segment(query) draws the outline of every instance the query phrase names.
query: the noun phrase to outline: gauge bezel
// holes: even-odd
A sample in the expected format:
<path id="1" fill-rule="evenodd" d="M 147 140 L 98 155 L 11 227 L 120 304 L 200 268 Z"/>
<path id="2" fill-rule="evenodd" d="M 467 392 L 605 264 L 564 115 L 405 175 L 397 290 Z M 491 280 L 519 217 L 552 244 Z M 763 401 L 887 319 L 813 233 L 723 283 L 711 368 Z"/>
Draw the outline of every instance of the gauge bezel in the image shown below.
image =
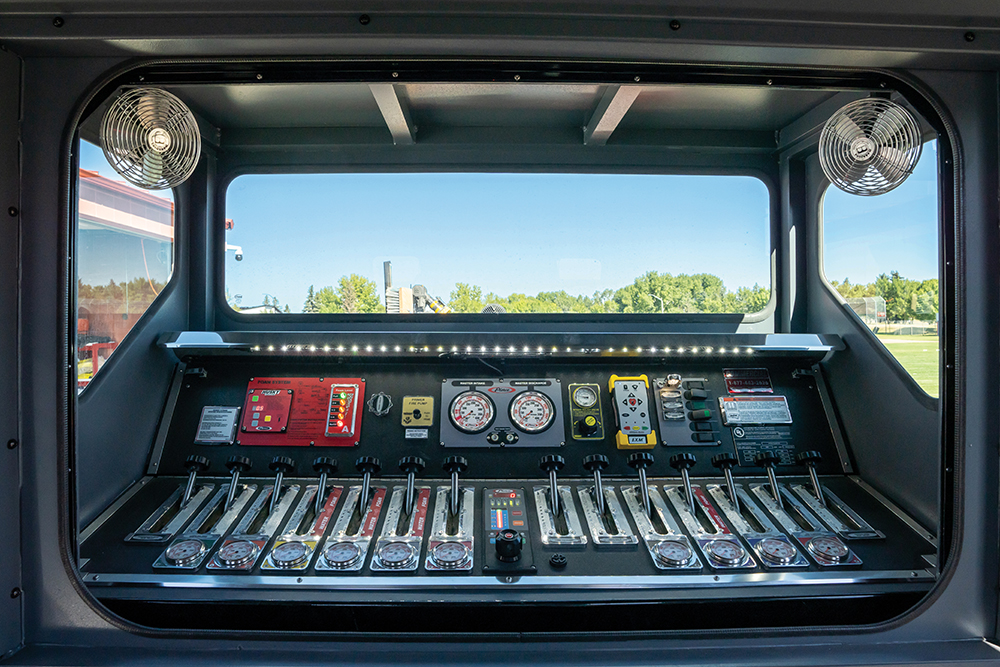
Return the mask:
<path id="1" fill-rule="evenodd" d="M 512 397 L 508 406 L 508 418 L 512 426 L 523 433 L 534 435 L 542 433 L 549 429 L 556 422 L 557 416 L 557 411 L 555 403 L 549 396 L 536 390 L 530 390 L 519 392 Z M 549 406 L 551 412 L 548 420 L 542 427 L 533 429 L 526 427 L 520 423 L 514 412 L 515 406 L 519 401 L 523 401 L 526 397 L 539 398 Z"/>
<path id="2" fill-rule="evenodd" d="M 309 558 L 313 550 L 306 543 L 295 541 L 287 541 L 273 548 L 271 552 L 271 561 L 276 567 L 283 568 L 291 568 L 301 564 Z M 279 559 L 277 555 L 279 550 L 296 548 L 295 547 L 301 548 L 301 552 L 299 556 L 292 560 L 286 559 Z"/>
<path id="3" fill-rule="evenodd" d="M 164 557 L 170 564 L 181 566 L 192 563 L 198 559 L 205 551 L 205 545 L 202 541 L 193 539 L 186 539 L 171 544 L 164 552 Z M 171 556 L 169 552 L 189 543 L 197 544 L 198 548 L 192 555 L 181 558 L 176 558 Z"/>
<path id="4" fill-rule="evenodd" d="M 461 542 L 453 541 L 447 541 L 436 544 L 430 551 L 430 556 L 435 565 L 443 569 L 460 569 L 468 563 L 471 557 L 471 549 L 466 545 Z M 438 555 L 439 551 L 447 547 L 459 547 L 464 552 L 461 558 L 453 561 L 440 559 Z"/>
<path id="5" fill-rule="evenodd" d="M 451 423 L 459 432 L 470 435 L 482 433 L 491 427 L 495 421 L 497 413 L 496 405 L 492 398 L 484 393 L 473 389 L 469 389 L 458 394 L 453 398 L 448 408 L 448 416 Z M 490 410 L 489 418 L 483 426 L 479 429 L 471 430 L 459 424 L 456 420 L 454 414 L 455 407 L 458 401 L 473 397 L 477 397 L 486 401 Z"/>
<path id="6" fill-rule="evenodd" d="M 337 541 L 324 547 L 322 554 L 324 562 L 334 569 L 347 569 L 357 564 L 364 556 L 364 551 L 356 543 L 347 541 Z M 335 561 L 330 559 L 327 555 L 330 550 L 338 547 L 346 547 L 354 549 L 354 555 L 350 560 L 342 561 Z"/>
<path id="7" fill-rule="evenodd" d="M 252 561 L 257 555 L 260 549 L 258 545 L 249 540 L 243 539 L 228 542 L 220 548 L 217 556 L 220 563 L 226 567 L 238 567 L 246 564 Z M 233 549 L 244 544 L 250 547 L 246 556 L 238 558 L 228 558 L 223 553 L 228 549 Z"/>
<path id="8" fill-rule="evenodd" d="M 600 399 L 599 393 L 598 389 L 590 385 L 580 385 L 573 390 L 571 397 L 572 402 L 578 407 L 585 409 L 590 409 L 596 406 Z M 593 396 L 593 400 L 590 404 L 581 403 L 576 396 L 581 392 L 590 392 Z"/>
<path id="9" fill-rule="evenodd" d="M 662 540 L 655 545 L 653 549 L 656 557 L 659 562 L 670 567 L 681 567 L 687 565 L 694 556 L 694 551 L 689 545 L 677 540 Z M 670 558 L 661 553 L 661 547 L 668 544 L 674 547 L 679 547 L 684 549 L 688 552 L 688 557 L 682 561 Z"/>

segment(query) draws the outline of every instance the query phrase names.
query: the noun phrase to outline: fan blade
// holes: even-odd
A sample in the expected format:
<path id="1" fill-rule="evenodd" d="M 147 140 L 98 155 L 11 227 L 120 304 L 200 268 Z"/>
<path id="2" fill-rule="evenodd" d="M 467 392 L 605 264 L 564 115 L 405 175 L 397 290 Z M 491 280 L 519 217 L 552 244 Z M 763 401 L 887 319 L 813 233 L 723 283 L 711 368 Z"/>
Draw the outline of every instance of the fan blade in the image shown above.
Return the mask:
<path id="1" fill-rule="evenodd" d="M 860 136 L 864 136 L 864 132 L 853 120 L 846 115 L 841 115 L 831 128 L 832 134 L 849 146 L 851 142 Z"/>
<path id="2" fill-rule="evenodd" d="M 895 136 L 907 127 L 906 119 L 902 114 L 894 109 L 890 108 L 885 110 L 876 118 L 869 131 L 867 136 L 879 138 L 881 143 L 889 143 L 891 138 Z"/>
<path id="3" fill-rule="evenodd" d="M 864 177 L 870 167 L 870 163 L 858 161 L 853 161 L 850 167 L 844 170 L 843 179 L 846 182 L 852 184 L 856 183 Z"/>
<path id="4" fill-rule="evenodd" d="M 899 183 L 909 175 L 909 170 L 907 170 L 908 160 L 905 152 L 892 147 L 884 146 L 878 152 L 870 165 L 878 171 L 889 181 L 893 183 Z"/>
<path id="5" fill-rule="evenodd" d="M 142 172 L 141 177 L 143 182 L 151 186 L 156 184 L 163 178 L 163 161 L 160 153 L 152 150 L 147 150 L 140 164 Z"/>

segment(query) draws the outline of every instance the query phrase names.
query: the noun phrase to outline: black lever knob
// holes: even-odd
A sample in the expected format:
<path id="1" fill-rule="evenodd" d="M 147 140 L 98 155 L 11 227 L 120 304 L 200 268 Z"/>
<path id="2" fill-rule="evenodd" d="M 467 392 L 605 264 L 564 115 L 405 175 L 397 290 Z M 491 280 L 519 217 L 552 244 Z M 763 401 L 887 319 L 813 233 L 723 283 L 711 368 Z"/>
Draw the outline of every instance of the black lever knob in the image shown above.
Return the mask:
<path id="1" fill-rule="evenodd" d="M 596 417 L 589 415 L 581 419 L 577 420 L 576 425 L 579 434 L 584 437 L 589 437 L 593 436 L 598 432 L 600 425 Z"/>
<path id="2" fill-rule="evenodd" d="M 238 472 L 242 473 L 248 471 L 252 468 L 252 461 L 248 457 L 236 455 L 229 458 L 225 466 L 232 472 Z"/>
<path id="3" fill-rule="evenodd" d="M 644 469 L 651 466 L 654 461 L 654 457 L 649 452 L 637 452 L 630 455 L 627 460 L 628 465 L 633 468 L 638 470 L 640 469 Z"/>
<path id="4" fill-rule="evenodd" d="M 382 467 L 379 459 L 371 456 L 363 456 L 358 458 L 355 464 L 355 467 L 358 472 L 363 474 L 376 475 L 380 472 Z"/>
<path id="5" fill-rule="evenodd" d="M 312 464 L 315 472 L 321 473 L 325 473 L 329 475 L 337 472 L 339 467 L 338 462 L 336 459 L 329 457 L 317 457 Z"/>
<path id="6" fill-rule="evenodd" d="M 294 471 L 295 467 L 295 461 L 289 457 L 278 455 L 280 456 L 275 456 L 269 464 L 270 470 L 284 474 L 288 474 Z"/>
<path id="7" fill-rule="evenodd" d="M 757 466 L 767 468 L 774 467 L 780 463 L 780 457 L 773 453 L 774 452 L 767 452 L 762 452 L 756 455 L 754 461 Z"/>
<path id="8" fill-rule="evenodd" d="M 407 456 L 400 459 L 398 465 L 401 471 L 408 474 L 412 473 L 416 474 L 421 472 L 426 468 L 426 463 L 423 458 L 415 456 Z"/>
<path id="9" fill-rule="evenodd" d="M 190 472 L 204 472 L 208 470 L 210 463 L 209 459 L 200 455 L 190 455 L 185 462 L 185 468 Z"/>
<path id="10" fill-rule="evenodd" d="M 733 453 L 721 453 L 712 457 L 711 462 L 713 466 L 719 469 L 730 469 L 738 466 L 739 462 L 738 458 Z"/>
<path id="11" fill-rule="evenodd" d="M 495 539 L 495 545 L 497 558 L 502 562 L 509 563 L 517 562 L 521 558 L 522 544 L 520 534 L 515 530 L 510 529 L 500 530 Z"/>
<path id="12" fill-rule="evenodd" d="M 795 456 L 797 464 L 808 466 L 817 464 L 822 460 L 822 456 L 820 452 L 812 450 L 809 451 L 801 452 Z"/>
<path id="13" fill-rule="evenodd" d="M 468 468 L 468 462 L 463 456 L 452 456 L 445 459 L 442 466 L 445 471 L 449 473 L 464 473 Z"/>
<path id="14" fill-rule="evenodd" d="M 559 471 L 565 466 L 565 458 L 559 455 L 546 455 L 541 458 L 539 464 L 540 469 L 546 472 Z"/>
<path id="15" fill-rule="evenodd" d="M 697 463 L 697 459 L 693 454 L 684 452 L 674 455 L 669 460 L 669 465 L 678 471 L 690 469 L 692 467 Z"/>
<path id="16" fill-rule="evenodd" d="M 609 460 L 605 455 L 598 454 L 586 456 L 583 460 L 583 465 L 585 469 L 591 472 L 598 470 L 603 470 L 609 466 Z"/>

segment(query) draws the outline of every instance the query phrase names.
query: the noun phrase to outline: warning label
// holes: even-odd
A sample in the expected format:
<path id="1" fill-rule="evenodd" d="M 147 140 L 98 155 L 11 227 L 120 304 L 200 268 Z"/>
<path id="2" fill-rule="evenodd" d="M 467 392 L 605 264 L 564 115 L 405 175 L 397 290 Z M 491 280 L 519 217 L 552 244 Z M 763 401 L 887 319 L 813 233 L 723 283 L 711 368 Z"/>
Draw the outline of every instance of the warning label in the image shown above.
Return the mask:
<path id="1" fill-rule="evenodd" d="M 744 424 L 789 424 L 793 422 L 784 396 L 764 397 L 760 396 L 744 397 L 719 397 L 720 412 L 725 425 Z"/>
<path id="2" fill-rule="evenodd" d="M 777 455 L 780 459 L 779 465 L 794 465 L 795 448 L 791 440 L 791 428 L 787 426 L 734 426 L 732 430 L 734 443 L 740 460 L 740 465 L 755 466 L 755 459 L 758 454 L 768 452 Z"/>

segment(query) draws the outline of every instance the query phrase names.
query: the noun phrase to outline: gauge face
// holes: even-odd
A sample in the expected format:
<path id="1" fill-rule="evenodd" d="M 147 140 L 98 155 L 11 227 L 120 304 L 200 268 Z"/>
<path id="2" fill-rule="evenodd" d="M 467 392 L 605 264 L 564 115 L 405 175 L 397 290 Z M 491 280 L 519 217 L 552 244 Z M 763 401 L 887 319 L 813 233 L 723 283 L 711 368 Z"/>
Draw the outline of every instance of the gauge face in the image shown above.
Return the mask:
<path id="1" fill-rule="evenodd" d="M 198 540 L 184 540 L 172 544 L 165 552 L 165 556 L 167 560 L 175 564 L 186 564 L 192 562 L 204 551 L 204 544 Z"/>
<path id="2" fill-rule="evenodd" d="M 458 542 L 444 542 L 435 546 L 431 552 L 431 557 L 438 566 L 444 568 L 455 568 L 461 566 L 467 559 L 469 554 L 469 550 L 465 545 Z"/>
<path id="3" fill-rule="evenodd" d="M 732 566 L 742 563 L 745 557 L 745 551 L 742 546 L 732 541 L 718 539 L 720 540 L 713 540 L 705 546 L 705 550 L 710 559 L 720 564 Z"/>
<path id="4" fill-rule="evenodd" d="M 236 540 L 227 544 L 220 549 L 218 556 L 220 561 L 225 565 L 231 567 L 239 566 L 251 561 L 257 553 L 258 548 L 256 544 L 247 540 Z"/>
<path id="5" fill-rule="evenodd" d="M 349 542 L 339 542 L 327 547 L 322 556 L 330 566 L 341 569 L 349 567 L 357 562 L 361 557 L 362 553 L 360 547 L 353 543 Z"/>
<path id="6" fill-rule="evenodd" d="M 539 392 L 528 391 L 519 394 L 511 401 L 509 413 L 512 424 L 521 431 L 528 433 L 538 433 L 544 431 L 554 422 L 555 410 L 553 403 L 547 396 Z"/>
<path id="7" fill-rule="evenodd" d="M 838 562 L 849 555 L 849 549 L 838 538 L 831 536 L 817 536 L 808 541 L 808 549 L 821 558 L 829 561 Z"/>
<path id="8" fill-rule="evenodd" d="M 286 542 L 276 547 L 271 554 L 271 559 L 274 564 L 279 567 L 293 567 L 305 561 L 311 552 L 311 548 L 307 545 L 301 542 Z"/>
<path id="9" fill-rule="evenodd" d="M 495 415 L 495 409 L 492 400 L 481 392 L 468 391 L 460 394 L 454 398 L 449 409 L 449 417 L 456 428 L 463 432 L 471 434 L 482 432 L 493 422 Z"/>
<path id="10" fill-rule="evenodd" d="M 598 394 L 595 388 L 588 386 L 582 386 L 575 389 L 572 397 L 575 404 L 582 408 L 590 408 L 597 404 L 598 398 Z"/>
<path id="11" fill-rule="evenodd" d="M 378 551 L 378 556 L 383 565 L 387 567 L 403 567 L 413 562 L 416 554 L 414 548 L 409 544 L 402 542 L 387 542 L 380 547 Z"/>
<path id="12" fill-rule="evenodd" d="M 782 540 L 771 538 L 766 538 L 757 543 L 758 551 L 764 559 L 774 564 L 787 564 L 793 562 L 797 554 L 794 547 L 790 544 Z"/>
<path id="13" fill-rule="evenodd" d="M 681 542 L 670 540 L 659 542 L 654 548 L 657 559 L 666 565 L 676 567 L 685 565 L 691 560 L 693 553 L 690 547 Z"/>

